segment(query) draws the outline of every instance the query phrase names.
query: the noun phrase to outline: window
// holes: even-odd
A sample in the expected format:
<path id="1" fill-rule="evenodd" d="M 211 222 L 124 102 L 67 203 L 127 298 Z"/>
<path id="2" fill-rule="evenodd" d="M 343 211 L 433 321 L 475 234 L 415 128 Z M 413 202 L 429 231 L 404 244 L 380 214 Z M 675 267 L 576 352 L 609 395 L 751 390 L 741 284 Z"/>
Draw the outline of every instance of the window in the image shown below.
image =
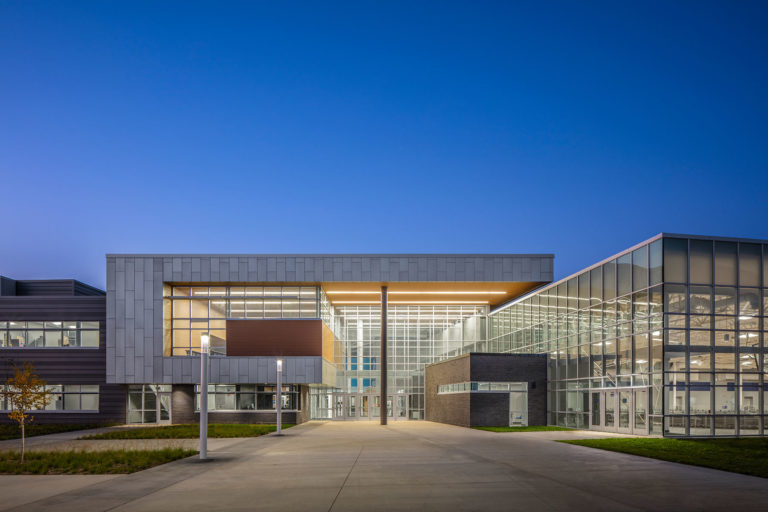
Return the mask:
<path id="1" fill-rule="evenodd" d="M 99 321 L 48 321 L 44 322 L 32 321 L 0 321 L 0 347 L 5 348 L 99 348 Z"/>
<path id="2" fill-rule="evenodd" d="M 186 286 L 171 286 L 166 297 L 166 315 L 170 313 L 171 328 L 167 337 L 170 342 L 166 355 L 181 356 L 199 356 L 201 335 L 207 332 L 210 336 L 210 350 L 212 355 L 226 355 L 226 319 L 301 318 L 319 318 L 319 295 L 317 286 L 302 287 L 258 286 L 200 286 L 191 288 Z"/>
<path id="3" fill-rule="evenodd" d="M 469 392 L 528 392 L 528 382 L 483 382 L 473 381 L 438 385 L 438 394 L 466 393 Z"/>
<path id="4" fill-rule="evenodd" d="M 89 411 L 98 412 L 99 408 L 99 385 L 90 385 L 68 384 L 66 385 L 50 385 L 46 386 L 51 393 L 51 397 L 46 407 L 41 410 L 48 411 Z M 4 396 L 0 396 L 0 409 L 7 412 L 9 405 Z M 7 389 L 7 386 L 2 386 L 3 390 Z"/>
<path id="5" fill-rule="evenodd" d="M 256 411 L 276 411 L 276 400 L 277 390 L 275 385 L 242 384 L 238 385 L 226 384 L 213 384 L 208 386 L 208 405 L 210 411 L 234 411 L 238 410 L 245 411 L 249 410 Z M 283 385 L 281 397 L 283 410 L 300 410 L 300 387 L 295 385 Z M 195 408 L 199 411 L 200 405 L 200 389 L 198 384 L 195 388 L 196 397 Z"/>

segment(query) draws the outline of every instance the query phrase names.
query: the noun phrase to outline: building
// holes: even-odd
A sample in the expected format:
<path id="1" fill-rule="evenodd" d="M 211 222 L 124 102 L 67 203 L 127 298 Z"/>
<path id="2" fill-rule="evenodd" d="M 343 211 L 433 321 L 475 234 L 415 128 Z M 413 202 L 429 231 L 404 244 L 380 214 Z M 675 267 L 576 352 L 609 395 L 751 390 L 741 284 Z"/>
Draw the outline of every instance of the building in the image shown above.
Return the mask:
<path id="1" fill-rule="evenodd" d="M 5 379 L 13 374 L 14 368 L 28 362 L 33 364 L 38 375 L 45 380 L 53 396 L 46 410 L 34 414 L 36 423 L 58 423 L 63 422 L 90 423 L 125 422 L 126 395 L 124 386 L 106 383 L 106 294 L 102 291 L 74 280 L 15 280 L 0 276 L 0 385 L 5 385 Z M 0 410 L 7 410 L 7 405 L 0 396 Z"/>
<path id="2" fill-rule="evenodd" d="M 764 435 L 768 426 L 768 394 L 765 316 L 768 312 L 768 250 L 767 241 L 661 234 L 573 275 L 541 288 L 489 313 L 488 350 L 495 353 L 548 353 L 549 424 L 627 433 L 672 436 Z"/>
<path id="3" fill-rule="evenodd" d="M 211 422 L 271 422 L 275 416 L 277 359 L 283 360 L 283 407 L 286 421 L 378 419 L 383 407 L 389 420 L 435 419 L 459 424 L 500 423 L 542 423 L 628 433 L 671 436 L 765 435 L 768 424 L 766 317 L 768 311 L 768 241 L 661 234 L 553 284 L 553 255 L 107 255 L 107 293 L 96 297 L 106 302 L 105 331 L 98 341 L 104 364 L 99 384 L 100 407 L 119 397 L 123 416 L 129 423 L 196 422 L 201 334 L 211 336 Z M 44 322 L 43 313 L 19 312 L 11 305 L 26 298 L 6 294 L 4 286 L 0 304 L 0 332 L 5 331 L 3 352 L 16 360 L 45 357 L 66 358 L 85 348 L 14 346 L 9 321 Z M 67 372 L 43 375 L 50 383 L 74 383 Z M 382 353 L 382 330 L 387 349 Z"/>
<path id="4" fill-rule="evenodd" d="M 128 386 L 128 392 L 142 408 L 133 409 L 134 400 L 129 400 L 128 420 L 148 417 L 177 422 L 195 420 L 201 334 L 210 332 L 211 340 L 211 421 L 274 421 L 276 360 L 284 360 L 284 406 L 286 421 L 313 419 L 379 419 L 383 380 L 387 386 L 387 411 L 393 419 L 424 419 L 424 365 L 485 344 L 488 310 L 553 280 L 553 255 L 107 255 L 107 382 Z M 386 313 L 389 349 L 386 365 L 381 363 L 382 289 L 385 284 L 389 307 Z M 161 408 L 163 403 L 170 404 L 170 415 Z"/>

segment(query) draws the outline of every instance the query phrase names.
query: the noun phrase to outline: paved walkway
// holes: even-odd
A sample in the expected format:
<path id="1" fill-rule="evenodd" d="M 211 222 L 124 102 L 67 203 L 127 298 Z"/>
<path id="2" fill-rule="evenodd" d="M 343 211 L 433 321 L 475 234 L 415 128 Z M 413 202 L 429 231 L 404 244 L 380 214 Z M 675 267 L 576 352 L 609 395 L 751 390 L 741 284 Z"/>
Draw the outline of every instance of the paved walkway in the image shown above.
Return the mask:
<path id="1" fill-rule="evenodd" d="M 47 480 L 79 477 L 0 477 L 0 494 L 14 496 L 13 505 L 22 505 L 15 495 L 23 489 L 46 489 L 44 494 L 18 508 L 27 511 L 151 511 L 186 510 L 226 511 L 253 510 L 347 511 L 558 510 L 655 510 L 738 510 L 764 510 L 768 501 L 768 480 L 559 443 L 553 439 L 604 436 L 598 433 L 560 432 L 499 434 L 425 422 L 401 422 L 382 427 L 374 423 L 311 423 L 285 430 L 285 435 L 238 440 L 212 451 L 213 461 L 206 463 L 186 459 L 138 473 L 94 481 L 70 490 L 50 491 Z"/>

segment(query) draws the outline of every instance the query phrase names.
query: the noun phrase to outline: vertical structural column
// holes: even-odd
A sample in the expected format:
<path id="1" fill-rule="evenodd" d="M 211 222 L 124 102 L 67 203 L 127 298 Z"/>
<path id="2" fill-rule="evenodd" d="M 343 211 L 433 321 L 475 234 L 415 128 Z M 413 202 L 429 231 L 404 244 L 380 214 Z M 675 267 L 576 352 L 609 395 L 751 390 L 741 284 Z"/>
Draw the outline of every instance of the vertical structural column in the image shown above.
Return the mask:
<path id="1" fill-rule="evenodd" d="M 386 425 L 388 409 L 387 404 L 387 317 L 387 286 L 381 286 L 381 322 L 380 359 L 380 391 L 381 395 L 380 400 L 380 421 L 381 425 Z"/>

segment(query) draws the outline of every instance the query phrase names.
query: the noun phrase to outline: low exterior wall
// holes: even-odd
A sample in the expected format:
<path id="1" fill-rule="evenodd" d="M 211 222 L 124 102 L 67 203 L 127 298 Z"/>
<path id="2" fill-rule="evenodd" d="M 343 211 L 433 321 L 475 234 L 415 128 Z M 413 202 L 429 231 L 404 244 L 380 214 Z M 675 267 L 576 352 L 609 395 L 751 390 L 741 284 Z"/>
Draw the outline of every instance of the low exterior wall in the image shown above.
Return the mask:
<path id="1" fill-rule="evenodd" d="M 470 393 L 441 394 L 437 393 L 438 386 L 444 384 L 470 381 L 470 360 L 468 355 L 444 361 L 433 365 L 427 366 L 425 372 L 425 420 L 468 427 L 470 427 Z"/>
<path id="2" fill-rule="evenodd" d="M 500 354 L 472 353 L 470 358 L 471 364 L 470 372 L 472 381 L 491 382 L 528 382 L 528 425 L 547 425 L 547 396 L 546 392 L 547 384 L 547 356 L 543 354 Z M 500 402 L 489 399 L 473 399 L 472 406 L 472 426 L 507 426 L 509 422 L 508 410 L 509 402 L 509 394 L 495 394 L 499 396 L 504 396 L 505 410 L 504 419 L 496 410 L 500 407 Z M 474 393 L 473 398 L 492 394 Z"/>
<path id="3" fill-rule="evenodd" d="M 528 386 L 528 425 L 547 425 L 546 404 L 546 354 L 504 354 L 470 353 L 427 366 L 425 370 L 425 416 L 427 420 L 467 427 L 474 426 L 509 426 L 509 392 L 463 392 L 438 394 L 438 385 L 468 382 L 526 382 Z"/>

